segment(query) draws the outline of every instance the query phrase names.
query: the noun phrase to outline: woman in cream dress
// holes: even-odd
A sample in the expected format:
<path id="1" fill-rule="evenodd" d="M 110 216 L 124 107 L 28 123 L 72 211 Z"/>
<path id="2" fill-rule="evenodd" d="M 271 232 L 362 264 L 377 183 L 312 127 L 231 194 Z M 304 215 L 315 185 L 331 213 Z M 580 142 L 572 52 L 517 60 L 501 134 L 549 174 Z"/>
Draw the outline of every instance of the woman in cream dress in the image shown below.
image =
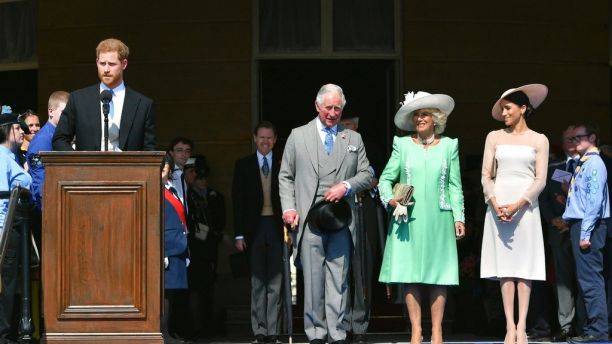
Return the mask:
<path id="1" fill-rule="evenodd" d="M 481 277 L 495 279 L 500 281 L 507 331 L 504 343 L 509 344 L 513 343 L 526 344 L 526 321 L 532 280 L 545 280 L 545 266 L 544 247 L 538 203 L 538 196 L 545 186 L 549 146 L 547 137 L 528 128 L 526 119 L 543 101 L 547 94 L 547 87 L 538 83 L 507 90 L 493 106 L 492 114 L 495 119 L 504 122 L 506 128 L 490 132 L 486 139 L 482 170 L 482 182 L 485 198 L 489 206 L 485 216 L 481 260 Z M 514 323 L 514 291 L 518 289 L 518 323 Z"/>

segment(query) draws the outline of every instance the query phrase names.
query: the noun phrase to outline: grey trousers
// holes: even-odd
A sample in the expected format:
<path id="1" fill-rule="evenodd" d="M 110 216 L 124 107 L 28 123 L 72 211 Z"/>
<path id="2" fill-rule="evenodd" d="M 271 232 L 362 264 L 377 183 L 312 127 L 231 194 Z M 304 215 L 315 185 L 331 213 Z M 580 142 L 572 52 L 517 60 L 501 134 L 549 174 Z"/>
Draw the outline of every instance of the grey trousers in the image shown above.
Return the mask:
<path id="1" fill-rule="evenodd" d="M 250 244 L 247 248 L 249 252 L 249 260 L 251 272 L 251 323 L 253 332 L 255 336 L 259 335 L 268 336 L 278 335 L 280 326 L 281 304 L 282 270 L 282 229 L 276 227 L 272 216 L 262 216 L 257 230 L 253 232 Z"/>
<path id="2" fill-rule="evenodd" d="M 320 339 L 332 342 L 346 339 L 346 323 L 345 314 L 348 298 L 348 283 L 347 278 L 351 260 L 352 242 L 351 235 L 348 228 L 332 233 L 314 233 L 306 225 L 302 240 L 301 239 L 300 258 L 303 270 L 304 282 L 304 329 L 309 341 Z"/>

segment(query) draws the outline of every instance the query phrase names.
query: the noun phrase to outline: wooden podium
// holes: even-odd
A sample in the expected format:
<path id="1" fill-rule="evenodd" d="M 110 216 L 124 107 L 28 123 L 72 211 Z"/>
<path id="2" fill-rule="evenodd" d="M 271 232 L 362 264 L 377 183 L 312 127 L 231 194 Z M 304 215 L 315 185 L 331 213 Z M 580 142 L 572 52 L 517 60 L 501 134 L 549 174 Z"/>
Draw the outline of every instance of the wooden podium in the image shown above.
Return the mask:
<path id="1" fill-rule="evenodd" d="M 43 202 L 43 253 L 42 264 L 43 306 L 45 330 L 42 339 L 44 343 L 86 343 L 91 344 L 114 343 L 163 343 L 160 327 L 160 314 L 162 298 L 162 242 L 163 238 L 162 209 L 161 163 L 164 152 L 45 152 L 41 154 L 46 172 Z"/>

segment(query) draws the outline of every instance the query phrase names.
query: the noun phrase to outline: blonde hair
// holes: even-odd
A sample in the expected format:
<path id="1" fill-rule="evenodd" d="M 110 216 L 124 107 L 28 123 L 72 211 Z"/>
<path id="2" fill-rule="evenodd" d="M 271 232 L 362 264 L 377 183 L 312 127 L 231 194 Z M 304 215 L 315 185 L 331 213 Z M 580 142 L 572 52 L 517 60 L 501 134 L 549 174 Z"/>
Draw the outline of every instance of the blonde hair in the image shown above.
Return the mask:
<path id="1" fill-rule="evenodd" d="M 128 58 L 129 52 L 129 48 L 120 40 L 113 38 L 109 38 L 100 42 L 96 48 L 96 58 L 102 53 L 111 52 L 117 52 L 119 60 L 124 60 Z"/>
<path id="2" fill-rule="evenodd" d="M 420 111 L 424 111 L 432 113 L 432 118 L 434 125 L 434 133 L 439 135 L 440 134 L 444 132 L 446 126 L 448 115 L 437 108 L 424 108 L 416 110 L 412 113 L 413 116 L 415 112 Z"/>
<path id="3" fill-rule="evenodd" d="M 51 109 L 57 109 L 60 105 L 62 103 L 66 104 L 68 101 L 69 97 L 69 93 L 64 91 L 54 91 L 50 96 L 48 102 L 48 108 Z"/>

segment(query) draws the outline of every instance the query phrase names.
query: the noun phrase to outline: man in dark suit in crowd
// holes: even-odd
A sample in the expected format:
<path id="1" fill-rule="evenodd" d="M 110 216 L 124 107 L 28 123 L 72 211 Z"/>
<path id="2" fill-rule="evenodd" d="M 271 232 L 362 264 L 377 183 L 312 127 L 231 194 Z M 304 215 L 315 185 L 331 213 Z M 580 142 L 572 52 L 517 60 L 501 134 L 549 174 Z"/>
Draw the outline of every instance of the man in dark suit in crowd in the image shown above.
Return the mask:
<path id="1" fill-rule="evenodd" d="M 272 123 L 264 121 L 258 124 L 254 131 L 254 141 L 257 149 L 256 153 L 236 161 L 232 189 L 235 231 L 235 246 L 238 251 L 248 251 L 251 273 L 251 323 L 255 338 L 254 343 L 281 343 L 278 339 L 281 302 L 283 235 L 282 213 L 280 201 L 278 176 L 280 164 L 279 157 L 274 156 L 272 151 L 277 138 L 276 128 Z"/>
<path id="2" fill-rule="evenodd" d="M 574 335 L 574 326 L 581 328 L 580 324 L 584 322 L 584 314 L 583 307 L 578 291 L 574 258 L 572 252 L 569 230 L 569 226 L 561 217 L 565 209 L 565 200 L 568 193 L 562 189 L 562 183 L 551 179 L 557 169 L 573 173 L 580 157 L 576 150 L 576 145 L 573 139 L 574 127 L 570 126 L 562 133 L 562 145 L 564 156 L 557 160 L 552 161 L 549 165 L 548 178 L 545 188 L 538 198 L 542 217 L 547 226 L 547 240 L 550 247 L 554 264 L 555 274 L 557 306 L 557 316 L 560 331 L 552 338 L 556 341 L 564 341 L 570 336 Z"/>
<path id="3" fill-rule="evenodd" d="M 175 138 L 170 142 L 167 153 L 173 158 L 175 165 L 174 169 L 172 172 L 173 185 L 177 192 L 179 198 L 185 208 L 186 213 L 189 214 L 189 205 L 187 201 L 188 189 L 189 186 L 185 179 L 184 170 L 188 160 L 190 159 L 194 146 L 193 141 L 185 137 L 179 137 L 181 136 Z"/>
<path id="4" fill-rule="evenodd" d="M 214 291 L 217 274 L 218 258 L 218 247 L 222 239 L 225 226 L 225 203 L 223 195 L 211 187 L 208 182 L 210 171 L 204 155 L 196 155 L 184 165 L 185 182 L 188 186 L 187 201 L 189 208 L 187 219 L 189 231 L 188 239 L 191 263 L 188 268 L 189 286 L 189 302 L 192 311 L 193 325 L 191 336 L 195 339 L 210 337 L 216 334 L 219 323 L 215 321 L 215 312 Z"/>
<path id="5" fill-rule="evenodd" d="M 58 124 L 53 139 L 53 149 L 62 151 L 73 150 L 72 142 L 76 134 L 76 144 L 74 149 L 82 151 L 103 151 L 105 146 L 104 131 L 105 126 L 100 95 L 104 90 L 110 90 L 112 98 L 109 104 L 108 125 L 108 151 L 132 151 L 155 150 L 156 146 L 153 105 L 152 100 L 130 88 L 125 86 L 123 79 L 123 71 L 127 68 L 129 49 L 124 43 L 119 40 L 111 38 L 100 42 L 96 49 L 96 62 L 100 83 L 72 92 Z"/>

